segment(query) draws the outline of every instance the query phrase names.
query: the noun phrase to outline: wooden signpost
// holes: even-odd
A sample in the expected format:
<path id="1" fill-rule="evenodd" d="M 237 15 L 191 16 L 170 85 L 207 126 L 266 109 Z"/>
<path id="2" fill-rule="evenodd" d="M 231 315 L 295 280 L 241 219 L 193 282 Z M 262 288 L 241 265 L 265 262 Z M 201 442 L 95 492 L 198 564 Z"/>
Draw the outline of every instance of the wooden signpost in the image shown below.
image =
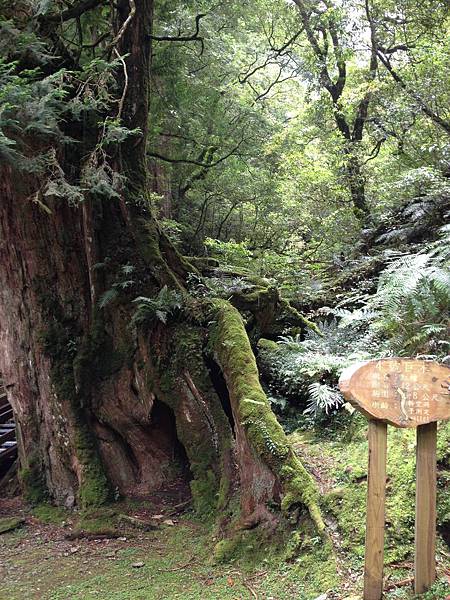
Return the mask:
<path id="1" fill-rule="evenodd" d="M 374 360 L 357 364 L 344 370 L 339 381 L 339 387 L 344 397 L 356 408 L 369 418 L 369 454 L 364 587 L 364 600 L 381 600 L 383 590 L 383 577 L 387 432 L 387 424 L 402 428 L 417 428 L 416 471 L 415 577 L 414 585 L 416 594 L 425 592 L 435 581 L 436 499 L 436 443 L 437 421 L 450 419 L 450 368 L 434 362 L 399 358 Z"/>

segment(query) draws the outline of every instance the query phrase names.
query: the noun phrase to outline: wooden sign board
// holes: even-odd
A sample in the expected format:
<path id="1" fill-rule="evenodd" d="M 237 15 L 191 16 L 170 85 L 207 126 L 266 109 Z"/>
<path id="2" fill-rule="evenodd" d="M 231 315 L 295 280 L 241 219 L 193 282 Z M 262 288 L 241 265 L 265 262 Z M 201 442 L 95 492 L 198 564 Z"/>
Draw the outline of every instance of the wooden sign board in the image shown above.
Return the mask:
<path id="1" fill-rule="evenodd" d="M 339 387 L 344 397 L 356 408 L 369 418 L 369 452 L 365 563 L 364 574 L 364 600 L 381 600 L 383 593 L 383 569 L 387 436 L 387 423 L 396 427 L 417 429 L 416 468 L 415 576 L 414 581 L 415 594 L 421 594 L 430 588 L 435 579 L 436 493 L 436 421 L 450 419 L 450 367 L 433 362 L 408 359 L 393 358 L 376 360 L 357 364 L 344 370 L 339 381 Z"/>
<path id="2" fill-rule="evenodd" d="M 433 422 L 450 418 L 450 397 L 449 393 L 450 377 L 450 367 L 433 362 L 411 359 L 394 358 L 368 361 L 354 365 L 344 370 L 339 381 L 339 388 L 346 399 L 369 418 L 379 420 L 401 428 L 413 428 Z"/>

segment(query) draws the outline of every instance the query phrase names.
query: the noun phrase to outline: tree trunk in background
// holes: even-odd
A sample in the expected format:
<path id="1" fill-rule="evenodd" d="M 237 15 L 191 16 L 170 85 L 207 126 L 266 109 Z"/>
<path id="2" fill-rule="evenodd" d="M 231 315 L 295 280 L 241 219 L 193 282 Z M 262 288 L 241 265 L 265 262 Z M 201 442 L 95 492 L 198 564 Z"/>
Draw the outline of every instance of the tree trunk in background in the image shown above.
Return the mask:
<path id="1" fill-rule="evenodd" d="M 348 183 L 353 206 L 353 211 L 356 217 L 364 224 L 370 219 L 370 211 L 367 202 L 365 192 L 365 179 L 361 169 L 361 165 L 357 157 L 350 150 L 347 154 L 347 158 L 346 167 Z"/>
<path id="2" fill-rule="evenodd" d="M 141 136 L 126 142 L 112 164 L 127 177 L 127 187 L 121 200 L 88 196 L 76 208 L 58 197 L 43 204 L 35 200 L 43 182 L 3 165 L 0 169 L 0 277 L 0 368 L 18 424 L 21 478 L 31 501 L 47 499 L 70 507 L 100 505 L 118 492 L 125 495 L 145 495 L 181 477 L 189 481 L 195 506 L 200 511 L 214 510 L 230 519 L 227 507 L 232 498 L 240 498 L 240 520 L 250 526 L 275 518 L 267 508 L 274 505 L 285 511 L 300 504 L 305 506 L 321 534 L 324 529 L 317 503 L 318 492 L 311 478 L 295 456 L 261 388 L 254 358 L 240 314 L 228 302 L 193 299 L 184 288 L 188 272 L 194 270 L 168 241 L 142 202 L 147 190 L 146 147 L 149 66 L 152 5 L 149 0 L 135 0 L 136 12 L 121 40 L 120 54 L 127 54 L 128 89 L 122 115 L 127 128 L 141 128 Z M 136 296 L 155 298 L 165 285 L 182 296 L 181 314 L 164 323 L 154 315 L 139 325 L 132 324 Z M 82 173 L 85 151 L 56 149 L 59 164 L 67 173 Z M 129 2 L 118 3 L 123 24 L 129 13 Z"/>

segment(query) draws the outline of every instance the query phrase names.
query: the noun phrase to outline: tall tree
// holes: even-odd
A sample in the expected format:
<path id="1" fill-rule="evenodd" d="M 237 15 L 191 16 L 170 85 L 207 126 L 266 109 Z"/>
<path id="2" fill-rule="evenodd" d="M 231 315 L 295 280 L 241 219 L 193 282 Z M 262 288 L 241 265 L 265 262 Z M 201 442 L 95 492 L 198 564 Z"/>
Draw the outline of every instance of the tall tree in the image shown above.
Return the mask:
<path id="1" fill-rule="evenodd" d="M 124 494 L 152 491 L 183 472 L 188 474 L 196 508 L 226 512 L 232 498 L 239 497 L 241 522 L 250 526 L 278 518 L 268 508 L 274 504 L 284 512 L 299 504 L 307 507 L 319 531 L 323 532 L 316 487 L 290 446 L 260 386 L 255 362 L 242 319 L 236 309 L 226 301 L 194 298 L 187 291 L 188 274 L 196 269 L 176 251 L 153 217 L 148 202 L 147 161 L 150 65 L 154 0 L 120 0 L 115 5 L 99 0 L 85 0 L 61 7 L 58 2 L 26 2 L 5 8 L 1 27 L 10 39 L 1 68 L 2 88 L 0 190 L 1 273 L 0 306 L 0 368 L 17 418 L 22 482 L 33 499 L 47 497 L 62 505 L 97 505 L 107 500 L 115 489 Z"/>
<path id="2" fill-rule="evenodd" d="M 345 109 L 344 95 L 348 82 L 348 67 L 349 49 L 345 27 L 350 21 L 347 14 L 345 20 L 338 7 L 328 0 L 324 0 L 318 4 L 299 0 L 293 0 L 298 8 L 305 34 L 315 59 L 318 79 L 321 85 L 329 94 L 332 104 L 335 123 L 345 142 L 344 147 L 345 161 L 351 196 L 356 214 L 364 220 L 369 216 L 370 211 L 365 194 L 365 181 L 358 149 L 362 142 L 372 94 L 369 86 L 375 79 L 378 67 L 377 53 L 372 40 L 370 46 L 369 63 L 366 75 L 366 88 L 354 108 L 352 117 Z M 367 1 L 364 7 L 368 15 L 369 6 Z"/>

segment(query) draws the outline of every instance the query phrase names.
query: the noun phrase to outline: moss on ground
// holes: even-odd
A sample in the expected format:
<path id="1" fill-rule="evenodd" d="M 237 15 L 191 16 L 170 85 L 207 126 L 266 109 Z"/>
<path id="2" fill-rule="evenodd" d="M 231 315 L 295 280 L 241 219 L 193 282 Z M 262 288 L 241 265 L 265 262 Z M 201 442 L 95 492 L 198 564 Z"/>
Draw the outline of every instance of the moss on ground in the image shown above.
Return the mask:
<path id="1" fill-rule="evenodd" d="M 214 542 L 210 526 L 197 520 L 185 519 L 179 524 L 152 532 L 142 533 L 137 539 L 122 541 L 117 540 L 101 543 L 77 539 L 76 546 L 68 542 L 65 551 L 56 550 L 52 539 L 38 541 L 31 536 L 30 543 L 19 547 L 14 556 L 14 569 L 6 569 L 2 582 L 2 593 L 11 600 L 33 599 L 46 600 L 160 600 L 168 598 L 172 600 L 234 600 L 254 597 L 252 590 L 261 598 L 313 600 L 325 591 L 339 588 L 335 565 L 323 551 L 319 538 L 311 538 L 305 546 L 303 554 L 286 563 L 284 553 L 274 552 L 273 547 L 261 546 L 255 532 L 245 532 L 241 541 L 241 551 L 231 563 L 213 563 L 211 559 Z M 9 566 L 9 558 L 4 565 Z"/>
<path id="2" fill-rule="evenodd" d="M 48 531 L 40 524 L 38 537 L 31 522 L 24 529 L 3 534 L 0 546 L 0 574 L 3 594 L 12 600 L 67 600 L 162 600 L 167 598 L 185 600 L 233 600 L 257 596 L 262 599 L 287 600 L 314 600 L 326 591 L 331 600 L 361 600 L 364 541 L 367 457 L 366 422 L 361 418 L 350 442 L 344 432 L 314 436 L 312 432 L 292 434 L 289 441 L 319 469 L 324 490 L 322 507 L 333 534 L 335 552 L 316 534 L 309 520 L 303 521 L 286 542 L 283 532 L 265 533 L 261 528 L 240 532 L 231 540 L 216 542 L 213 522 L 186 515 L 172 526 L 162 526 L 154 531 L 139 531 L 131 538 L 117 521 L 121 513 L 137 514 L 141 509 L 156 515 L 154 506 L 136 501 L 120 502 L 103 509 L 69 513 L 75 529 L 96 533 L 115 525 L 123 540 L 90 540 L 62 541 L 69 528 L 55 528 L 65 511 L 40 505 L 33 512 L 40 521 L 50 523 Z M 414 491 L 412 483 L 414 470 L 414 432 L 389 428 L 387 527 L 386 542 L 386 576 L 390 583 L 410 578 L 412 574 Z M 449 458 L 450 423 L 439 427 L 438 444 L 440 495 L 438 501 L 439 523 L 444 517 L 443 507 L 450 492 L 441 479 Z M 438 580 L 430 591 L 421 596 L 420 600 L 444 600 L 450 593 L 450 587 L 443 570 L 448 550 L 439 539 L 438 550 Z M 411 600 L 415 598 L 410 585 L 385 592 L 385 600 Z M 8 555 L 12 547 L 15 555 Z"/>
<path id="3" fill-rule="evenodd" d="M 321 431 L 316 437 L 309 432 L 306 436 L 298 431 L 289 437 L 302 455 L 306 453 L 309 459 L 320 472 L 322 484 L 325 488 L 321 503 L 326 522 L 331 526 L 339 565 L 357 581 L 356 590 L 361 589 L 364 557 L 368 446 L 366 435 L 367 421 L 361 417 L 353 421 L 354 429 L 352 439 L 348 440 L 345 430 L 328 432 Z M 413 578 L 415 499 L 415 431 L 388 427 L 388 461 L 387 468 L 388 478 L 386 503 L 385 574 L 390 583 Z M 450 423 L 439 425 L 438 434 L 438 527 L 448 526 L 448 511 L 450 491 L 446 468 L 450 457 Z M 448 561 L 448 548 L 438 535 L 437 553 L 438 559 L 438 579 L 431 591 L 419 597 L 427 600 L 443 600 L 450 592 L 450 586 L 443 569 Z M 409 600 L 415 597 L 410 586 L 401 586 L 384 594 L 387 599 Z"/>
<path id="4" fill-rule="evenodd" d="M 16 529 L 24 523 L 24 519 L 21 517 L 10 517 L 6 518 L 0 518 L 0 535 L 5 533 Z"/>
<path id="5" fill-rule="evenodd" d="M 71 516 L 70 512 L 60 507 L 58 507 L 48 504 L 43 503 L 36 506 L 32 509 L 32 515 L 36 518 L 41 522 L 46 524 L 50 524 L 61 525 L 65 520 Z"/>

